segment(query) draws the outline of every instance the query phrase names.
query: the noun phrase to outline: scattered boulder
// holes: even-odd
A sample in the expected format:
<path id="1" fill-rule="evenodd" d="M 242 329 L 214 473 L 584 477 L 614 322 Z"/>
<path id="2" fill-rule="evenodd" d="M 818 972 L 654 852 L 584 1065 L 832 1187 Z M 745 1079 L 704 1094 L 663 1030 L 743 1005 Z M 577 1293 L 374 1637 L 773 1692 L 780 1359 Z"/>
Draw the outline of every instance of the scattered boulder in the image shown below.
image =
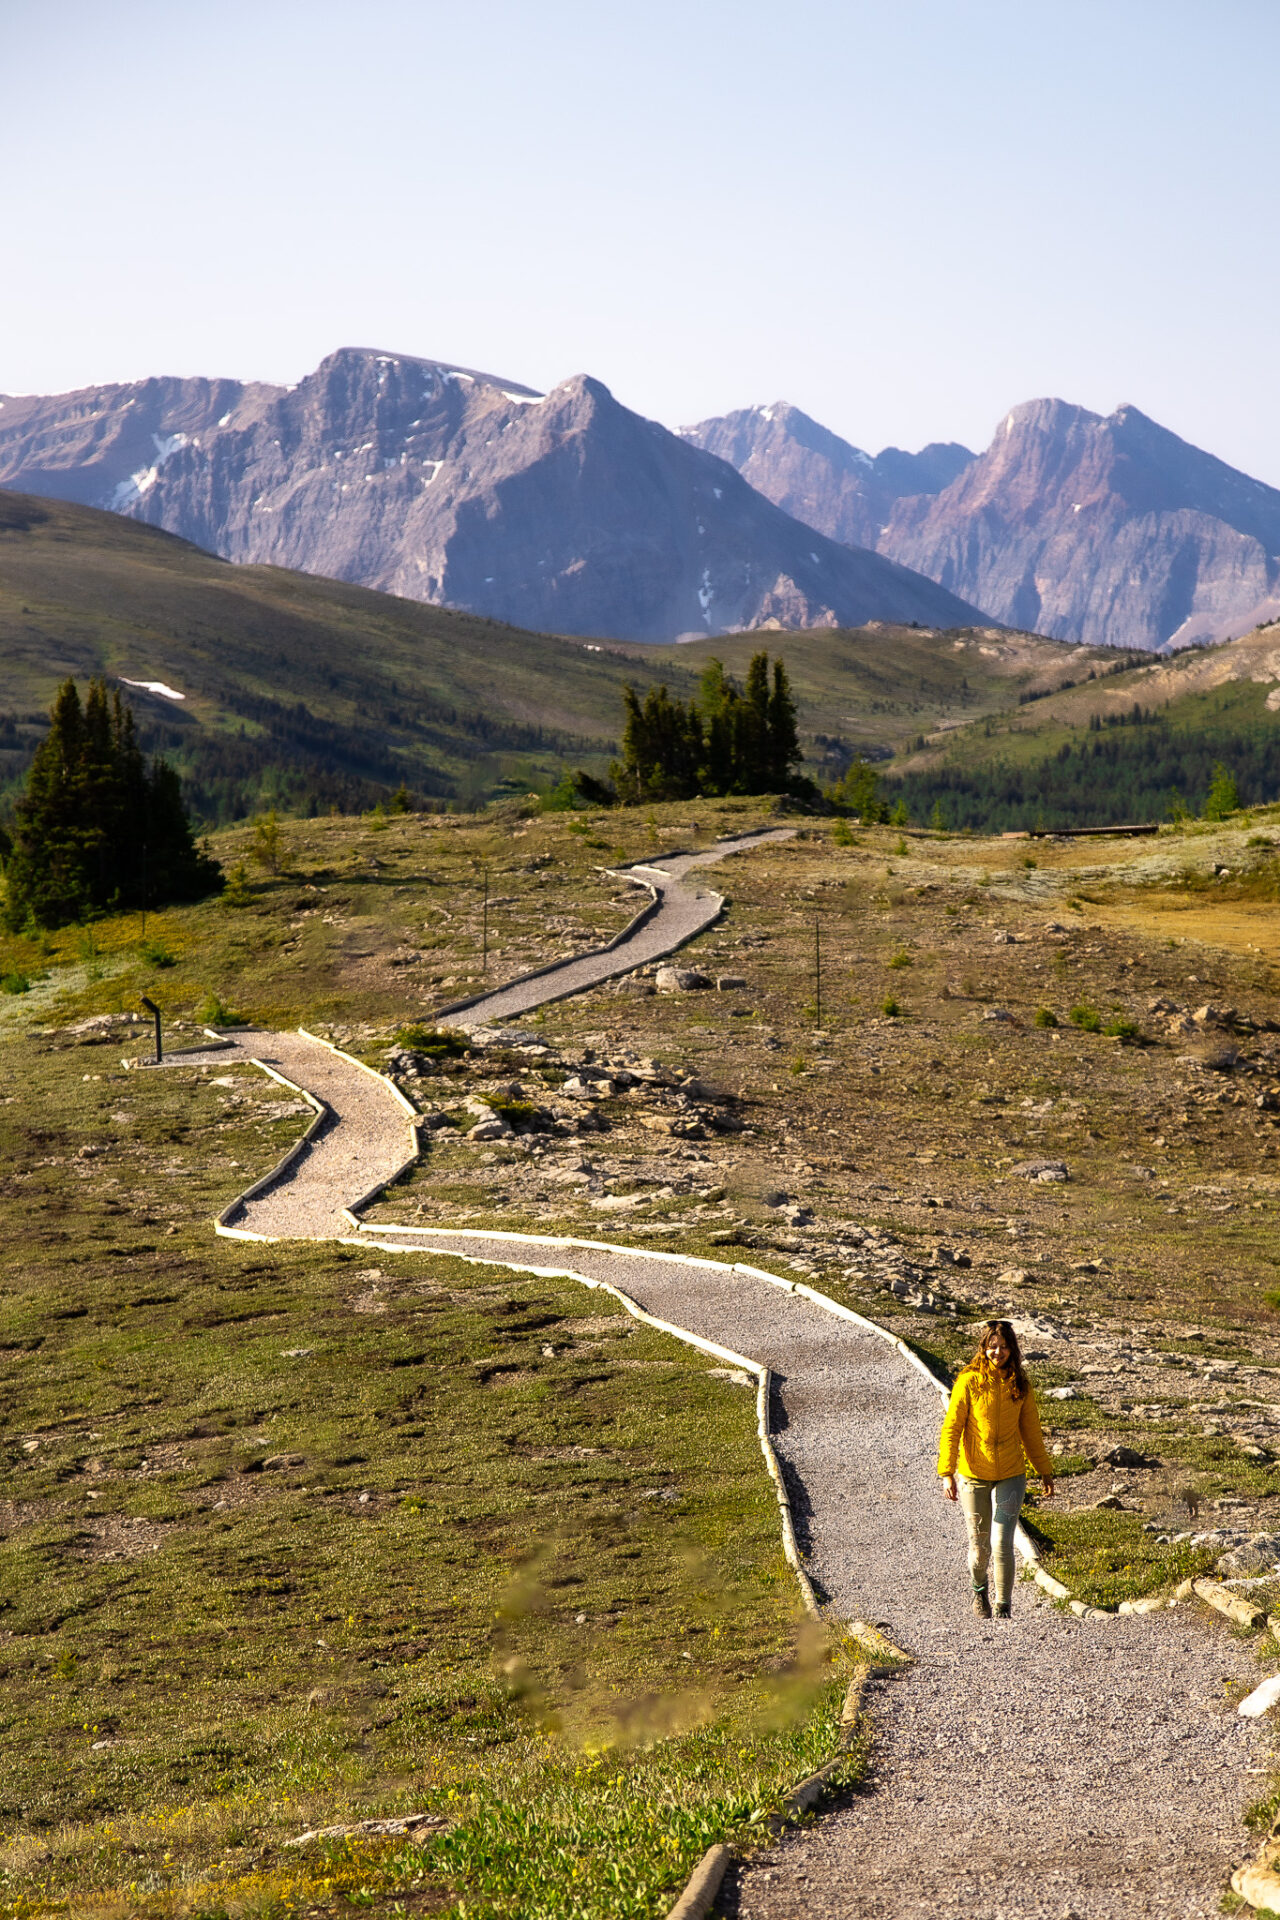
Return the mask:
<path id="1" fill-rule="evenodd" d="M 1001 1007 L 988 1007 L 982 1012 L 981 1019 L 985 1022 L 992 1022 L 1013 1024 L 1016 1018 L 1008 1009 Z"/>
<path id="2" fill-rule="evenodd" d="M 341 1825 L 309 1830 L 283 1843 L 284 1849 L 296 1849 L 306 1847 L 318 1841 L 357 1836 L 403 1836 L 418 1838 L 446 1827 L 447 1822 L 443 1816 L 425 1813 L 419 1813 L 386 1819 L 368 1819 L 352 1825 Z"/>
<path id="3" fill-rule="evenodd" d="M 1030 1284 L 1034 1277 L 1030 1270 L 1023 1268 L 1011 1268 L 1001 1271 L 996 1277 L 997 1286 L 1020 1287 Z"/>
<path id="4" fill-rule="evenodd" d="M 1244 1578 L 1264 1576 L 1275 1571 L 1280 1564 L 1280 1535 L 1272 1533 L 1260 1533 L 1250 1537 L 1243 1545 L 1235 1547 L 1222 1555 L 1217 1563 L 1218 1571 L 1230 1577 Z"/>
<path id="5" fill-rule="evenodd" d="M 966 1252 L 938 1245 L 933 1251 L 932 1260 L 935 1265 L 966 1269 L 972 1266 L 971 1256 Z"/>
<path id="6" fill-rule="evenodd" d="M 722 992 L 742 990 L 746 988 L 747 982 L 745 978 L 739 975 L 725 974 L 717 977 L 715 984 L 717 990 Z"/>
<path id="7" fill-rule="evenodd" d="M 1024 1178 L 1045 1183 L 1066 1182 L 1070 1177 L 1066 1163 L 1058 1160 L 1032 1160 L 1015 1166 L 1010 1169 L 1011 1176 Z"/>
<path id="8" fill-rule="evenodd" d="M 713 983 L 708 975 L 696 969 L 665 966 L 658 968 L 655 978 L 656 991 L 667 993 L 710 989 Z"/>

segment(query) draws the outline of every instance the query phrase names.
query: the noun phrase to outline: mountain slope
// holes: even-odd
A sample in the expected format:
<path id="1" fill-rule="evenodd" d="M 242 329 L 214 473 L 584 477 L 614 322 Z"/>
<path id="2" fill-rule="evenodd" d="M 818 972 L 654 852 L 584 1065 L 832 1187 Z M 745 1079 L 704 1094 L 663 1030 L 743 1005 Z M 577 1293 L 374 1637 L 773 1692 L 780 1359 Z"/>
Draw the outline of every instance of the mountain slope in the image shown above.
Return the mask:
<path id="1" fill-rule="evenodd" d="M 624 683 L 644 691 L 662 681 L 687 699 L 712 654 L 741 680 L 762 640 L 787 659 L 811 766 L 839 771 L 856 750 L 884 759 L 921 733 L 994 713 L 1112 664 L 1115 656 L 988 629 L 958 633 L 891 627 L 770 635 L 744 634 L 671 647 L 590 643 L 525 631 L 347 584 L 272 567 L 233 566 L 166 533 L 105 511 L 0 491 L 0 788 L 21 773 L 59 680 L 96 674 L 167 687 L 185 698 L 128 686 L 148 747 L 172 753 L 188 779 L 202 820 L 230 819 L 261 804 L 365 806 L 403 781 L 419 796 L 465 802 L 551 783 L 568 764 L 603 772 L 616 751 Z"/>
<path id="2" fill-rule="evenodd" d="M 755 489 L 794 518 L 842 543 L 875 548 L 895 502 L 904 495 L 936 494 L 977 457 L 956 443 L 933 443 L 915 455 L 890 447 L 874 458 L 828 430 L 789 402 L 739 410 L 680 430 L 683 439 L 729 462 Z"/>
<path id="3" fill-rule="evenodd" d="M 975 724 L 950 731 L 899 757 L 891 771 L 915 818 L 926 819 L 936 803 L 946 824 L 992 831 L 1044 825 L 1098 825 L 1127 820 L 1162 820 L 1179 808 L 1201 809 L 1219 764 L 1231 771 L 1245 804 L 1265 804 L 1280 799 L 1280 622 L 1216 647 L 1183 649 L 1166 657 L 1150 656 L 1130 669 L 1074 681 Z"/>
<path id="4" fill-rule="evenodd" d="M 1057 400 L 1038 400 L 1016 408 L 1004 419 L 988 451 L 936 496 L 899 500 L 880 539 L 880 549 L 986 606 L 1001 620 L 1070 639 L 1155 649 L 1229 637 L 1280 610 L 1280 494 L 1186 443 L 1129 405 L 1104 418 Z"/>
<path id="5" fill-rule="evenodd" d="M 543 396 L 510 381 L 417 358 L 344 348 L 289 390 L 225 382 L 159 381 L 48 398 L 5 401 L 0 411 L 0 482 L 120 510 L 238 562 L 280 564 L 540 629 L 654 642 L 754 627 L 852 626 L 874 619 L 950 627 L 982 619 L 975 608 L 889 559 L 826 540 L 760 497 L 733 469 L 621 405 L 598 381 L 578 376 Z"/>

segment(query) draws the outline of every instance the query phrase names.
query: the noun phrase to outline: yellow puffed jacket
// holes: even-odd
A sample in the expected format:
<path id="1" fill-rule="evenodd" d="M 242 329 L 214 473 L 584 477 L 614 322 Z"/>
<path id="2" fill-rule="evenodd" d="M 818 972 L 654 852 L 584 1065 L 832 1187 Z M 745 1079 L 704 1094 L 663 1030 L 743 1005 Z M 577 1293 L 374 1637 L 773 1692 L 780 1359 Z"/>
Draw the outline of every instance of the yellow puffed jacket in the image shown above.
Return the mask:
<path id="1" fill-rule="evenodd" d="M 1023 1474 L 1027 1457 L 1041 1478 L 1052 1479 L 1054 1468 L 1045 1448 L 1034 1393 L 1029 1387 L 1025 1397 L 1015 1399 L 1009 1381 L 994 1367 L 984 1364 L 966 1368 L 955 1382 L 941 1430 L 938 1466 L 939 1475 L 959 1474 L 975 1480 L 999 1480 Z"/>

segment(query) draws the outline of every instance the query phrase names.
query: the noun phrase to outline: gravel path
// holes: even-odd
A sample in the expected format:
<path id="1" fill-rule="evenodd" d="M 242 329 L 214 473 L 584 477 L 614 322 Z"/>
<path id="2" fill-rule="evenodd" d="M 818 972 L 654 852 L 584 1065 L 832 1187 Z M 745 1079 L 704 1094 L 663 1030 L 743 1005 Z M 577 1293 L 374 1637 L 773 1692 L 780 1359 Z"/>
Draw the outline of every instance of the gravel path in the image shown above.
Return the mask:
<path id="1" fill-rule="evenodd" d="M 417 1154 L 416 1133 L 388 1082 L 363 1070 L 347 1057 L 304 1033 L 238 1030 L 223 1037 L 233 1040 L 235 1049 L 218 1054 L 219 1063 L 239 1057 L 261 1061 L 328 1104 L 330 1116 L 314 1138 L 262 1193 L 243 1200 L 225 1216 L 228 1227 L 272 1238 L 338 1238 L 351 1233 L 351 1225 L 341 1211 L 389 1180 Z"/>
<path id="2" fill-rule="evenodd" d="M 1229 1871 L 1253 1851 L 1239 1817 L 1261 1788 L 1268 1741 L 1258 1723 L 1240 1720 L 1224 1697 L 1224 1683 L 1257 1677 L 1249 1649 L 1192 1606 L 1145 1617 L 1080 1622 L 1056 1612 L 1030 1583 L 1019 1587 L 1012 1623 L 978 1623 L 969 1613 L 960 1515 L 940 1500 L 934 1468 L 940 1399 L 890 1344 L 794 1295 L 713 1261 L 684 1264 L 659 1253 L 433 1230 L 414 1233 L 378 1226 L 359 1238 L 420 1261 L 447 1250 L 523 1267 L 569 1269 L 613 1283 L 656 1315 L 769 1365 L 776 1377 L 771 1424 L 812 1576 L 836 1617 L 873 1620 L 917 1657 L 908 1675 L 878 1683 L 871 1698 L 877 1736 L 873 1782 L 808 1829 L 794 1831 L 728 1883 L 720 1909 L 743 1920 L 920 1920 L 949 1912 L 967 1920 L 1200 1920 L 1216 1914 Z M 238 1034 L 239 1053 L 260 1058 L 328 1102 L 335 1118 L 280 1181 L 242 1205 L 232 1224 L 274 1236 L 354 1237 L 340 1210 L 398 1169 L 408 1154 L 408 1121 L 389 1087 L 322 1044 L 298 1034 Z M 537 1002 L 498 1006 L 507 995 L 549 985 L 547 976 L 483 1001 L 484 1019 L 500 1020 Z"/>
<path id="3" fill-rule="evenodd" d="M 941 1400 L 890 1344 L 792 1294 L 710 1262 L 685 1266 L 660 1256 L 556 1242 L 514 1245 L 511 1237 L 365 1229 L 361 1239 L 577 1272 L 613 1283 L 657 1316 L 722 1343 L 775 1371 L 774 1436 L 812 1575 L 836 1617 L 872 1620 L 917 1657 L 909 1675 L 880 1683 L 872 1695 L 877 1734 L 874 1784 L 810 1828 L 793 1833 L 736 1878 L 720 1907 L 743 1920 L 924 1919 L 944 1912 L 972 1920 L 1125 1920 L 1216 1916 L 1227 1874 L 1253 1851 L 1239 1817 L 1260 1791 L 1266 1741 L 1224 1701 L 1224 1681 L 1257 1678 L 1250 1651 L 1190 1606 L 1151 1616 L 1081 1622 L 1058 1613 L 1030 1582 L 1019 1586 L 1012 1623 L 979 1623 L 969 1612 L 961 1519 L 939 1496 L 934 1468 Z"/>
<path id="4" fill-rule="evenodd" d="M 658 894 L 658 908 L 630 936 L 604 951 L 565 960 L 556 966 L 476 998 L 450 1004 L 441 1013 L 465 1013 L 464 1026 L 501 1025 L 546 1004 L 578 993 L 671 953 L 716 920 L 724 903 L 722 894 L 683 883 L 686 873 L 757 845 L 793 837 L 795 830 L 787 827 L 725 840 L 705 852 L 662 855 L 654 865 L 641 863 L 609 871 L 622 878 L 634 876 Z"/>

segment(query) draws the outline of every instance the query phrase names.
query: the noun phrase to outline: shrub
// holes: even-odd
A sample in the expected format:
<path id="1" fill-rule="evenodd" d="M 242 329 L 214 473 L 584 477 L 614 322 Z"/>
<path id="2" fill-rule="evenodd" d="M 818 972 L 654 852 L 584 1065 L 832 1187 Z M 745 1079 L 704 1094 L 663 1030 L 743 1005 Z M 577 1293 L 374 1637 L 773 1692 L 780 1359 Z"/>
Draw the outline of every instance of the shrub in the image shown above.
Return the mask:
<path id="1" fill-rule="evenodd" d="M 858 844 L 847 821 L 839 819 L 835 822 L 832 832 L 833 843 L 838 846 L 847 847 Z"/>
<path id="2" fill-rule="evenodd" d="M 143 943 L 139 950 L 141 958 L 148 964 L 159 969 L 171 968 L 177 964 L 177 957 L 159 940 L 152 940 Z"/>
<path id="3" fill-rule="evenodd" d="M 251 856 L 257 864 L 273 875 L 280 871 L 283 854 L 283 839 L 277 813 L 274 808 L 254 822 Z"/>
<path id="4" fill-rule="evenodd" d="M 12 971 L 0 977 L 0 992 L 11 995 L 20 995 L 29 992 L 31 987 L 31 980 L 27 975 L 19 971 Z"/>
<path id="5" fill-rule="evenodd" d="M 242 860 L 235 865 L 227 877 L 221 896 L 222 905 L 232 908 L 245 908 L 253 902 L 253 894 L 245 862 Z"/>
<path id="6" fill-rule="evenodd" d="M 1050 1009 L 1044 1006 L 1040 1006 L 1036 1010 L 1033 1024 L 1039 1028 L 1057 1028 L 1059 1024 L 1056 1014 Z"/>
<path id="7" fill-rule="evenodd" d="M 1084 1031 L 1097 1033 L 1102 1030 L 1102 1019 L 1097 1010 L 1082 1002 L 1070 1010 L 1070 1019 L 1073 1025 Z"/>
<path id="8" fill-rule="evenodd" d="M 896 998 L 889 996 L 882 1002 L 881 1009 L 882 1014 L 888 1017 L 899 1017 L 902 1011 L 900 1004 Z"/>
<path id="9" fill-rule="evenodd" d="M 1132 1044 L 1141 1038 L 1140 1030 L 1136 1022 L 1124 1016 L 1115 1016 L 1102 1029 L 1105 1036 L 1118 1039 L 1125 1044 Z"/>
<path id="10" fill-rule="evenodd" d="M 221 1028 L 248 1024 L 243 1016 L 231 1011 L 216 992 L 210 992 L 196 1011 L 195 1017 L 202 1025 Z"/>
<path id="11" fill-rule="evenodd" d="M 395 1044 L 406 1049 L 436 1059 L 464 1057 L 471 1052 L 471 1045 L 466 1035 L 455 1030 L 428 1027 L 422 1024 L 410 1024 L 398 1028 L 394 1035 Z"/>
<path id="12" fill-rule="evenodd" d="M 912 956 L 904 950 L 899 950 L 890 956 L 886 964 L 889 968 L 898 969 L 909 967 L 914 964 Z"/>

